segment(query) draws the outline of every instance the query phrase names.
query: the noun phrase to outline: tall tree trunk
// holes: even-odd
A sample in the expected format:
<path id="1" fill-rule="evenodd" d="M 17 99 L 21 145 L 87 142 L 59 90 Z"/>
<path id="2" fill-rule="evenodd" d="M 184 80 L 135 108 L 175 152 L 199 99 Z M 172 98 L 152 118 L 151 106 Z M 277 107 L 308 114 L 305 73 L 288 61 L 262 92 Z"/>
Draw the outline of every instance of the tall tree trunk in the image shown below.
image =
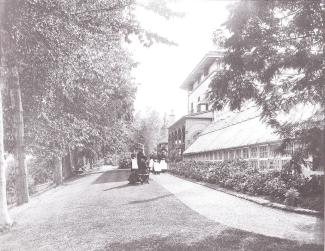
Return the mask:
<path id="1" fill-rule="evenodd" d="M 70 156 L 69 153 L 63 157 L 62 160 L 63 169 L 64 175 L 64 179 L 66 179 L 72 176 L 72 169 L 70 160 Z"/>
<path id="2" fill-rule="evenodd" d="M 17 67 L 11 67 L 9 74 L 9 82 L 10 88 L 11 104 L 13 109 L 14 123 L 15 147 L 14 151 L 15 159 L 16 183 L 17 204 L 20 205 L 29 201 L 29 197 L 27 175 L 27 169 L 25 159 L 24 134 L 23 108 L 22 107 L 21 94 L 19 82 L 19 77 Z"/>
<path id="3" fill-rule="evenodd" d="M 56 185 L 61 185 L 63 183 L 63 179 L 62 164 L 62 159 L 59 157 L 55 156 L 54 159 L 55 175 L 54 180 Z"/>
<path id="4" fill-rule="evenodd" d="M 75 169 L 75 164 L 73 155 L 73 151 L 70 146 L 69 148 L 68 146 L 68 157 L 69 157 L 68 159 L 71 170 L 71 174 Z"/>
<path id="5" fill-rule="evenodd" d="M 72 150 L 70 151 L 72 151 L 73 165 L 76 171 L 77 170 L 79 169 L 79 160 L 78 153 L 76 149 Z"/>
<path id="6" fill-rule="evenodd" d="M 3 85 L 2 80 L 0 75 L 0 228 L 7 225 L 11 225 L 12 223 L 11 219 L 10 219 L 7 206 L 6 187 L 5 165 L 4 158 L 4 147 L 3 140 L 4 136 L 3 123 L 3 115 L 2 100 L 2 96 L 1 85 Z"/>
<path id="7" fill-rule="evenodd" d="M 5 6 L 6 0 L 0 0 L 0 227 L 13 224 L 9 216 L 7 205 L 6 186 L 5 166 L 4 157 L 4 139 L 3 118 L 2 95 L 2 90 L 4 86 L 5 78 L 4 74 L 5 60 L 4 61 L 5 53 L 4 42 L 5 32 L 3 28 L 3 18 L 5 11 Z"/>

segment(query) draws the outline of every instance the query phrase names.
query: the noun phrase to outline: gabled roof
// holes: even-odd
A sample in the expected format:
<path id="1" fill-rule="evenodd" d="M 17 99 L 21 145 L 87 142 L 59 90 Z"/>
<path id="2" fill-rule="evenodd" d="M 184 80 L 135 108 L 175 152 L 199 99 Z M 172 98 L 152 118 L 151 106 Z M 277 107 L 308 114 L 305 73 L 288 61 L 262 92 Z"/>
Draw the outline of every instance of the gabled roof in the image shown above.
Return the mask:
<path id="1" fill-rule="evenodd" d="M 206 54 L 192 71 L 187 77 L 183 83 L 180 87 L 182 89 L 187 90 L 198 78 L 204 71 L 206 67 L 210 66 L 215 60 L 216 58 L 220 58 L 223 56 L 223 52 L 221 51 L 211 51 Z"/>

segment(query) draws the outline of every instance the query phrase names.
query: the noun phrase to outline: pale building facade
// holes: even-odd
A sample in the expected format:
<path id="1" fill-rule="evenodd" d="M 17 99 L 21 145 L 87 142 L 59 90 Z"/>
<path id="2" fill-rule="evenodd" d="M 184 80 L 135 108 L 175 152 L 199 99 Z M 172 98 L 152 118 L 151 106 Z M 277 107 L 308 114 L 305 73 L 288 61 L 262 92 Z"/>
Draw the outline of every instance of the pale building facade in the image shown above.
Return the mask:
<path id="1" fill-rule="evenodd" d="M 280 168 L 290 160 L 290 156 L 297 146 L 288 146 L 284 154 L 278 154 L 276 150 L 282 141 L 280 139 L 273 129 L 268 126 L 260 120 L 260 110 L 254 104 L 250 104 L 240 111 L 230 111 L 226 109 L 218 112 L 213 111 L 207 99 L 207 95 L 210 83 L 215 74 L 222 69 L 221 60 L 222 56 L 222 52 L 208 52 L 184 81 L 180 87 L 188 92 L 188 114 L 183 117 L 168 127 L 168 139 L 169 155 L 171 160 L 183 159 L 188 160 L 219 161 L 239 159 L 244 159 L 250 162 L 252 166 L 260 168 Z"/>

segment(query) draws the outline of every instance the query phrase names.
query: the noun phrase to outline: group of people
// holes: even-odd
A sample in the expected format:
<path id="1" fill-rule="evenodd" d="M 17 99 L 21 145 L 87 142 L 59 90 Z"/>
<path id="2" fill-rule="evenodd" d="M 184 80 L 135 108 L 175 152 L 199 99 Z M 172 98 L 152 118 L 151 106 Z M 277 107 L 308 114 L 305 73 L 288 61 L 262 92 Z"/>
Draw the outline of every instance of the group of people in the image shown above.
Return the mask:
<path id="1" fill-rule="evenodd" d="M 149 183 L 149 172 L 147 166 L 147 159 L 145 155 L 144 154 L 143 149 L 139 149 L 138 153 L 136 154 L 132 153 L 131 156 L 131 173 L 129 178 L 129 182 L 132 184 L 139 182 L 141 182 L 141 184 L 145 183 Z"/>
<path id="2" fill-rule="evenodd" d="M 129 178 L 129 183 L 133 184 L 137 182 L 145 183 L 149 183 L 149 173 L 150 171 L 155 174 L 159 174 L 164 171 L 167 170 L 167 165 L 164 157 L 160 156 L 159 155 L 156 159 L 152 154 L 148 159 L 144 154 L 143 149 L 138 149 L 140 150 L 136 154 L 132 153 L 131 156 L 131 174 Z"/>
<path id="3" fill-rule="evenodd" d="M 151 156 L 149 160 L 149 167 L 151 172 L 155 174 L 160 174 L 162 172 L 167 170 L 167 164 L 165 160 L 165 158 L 159 156 L 156 158 L 153 156 Z"/>

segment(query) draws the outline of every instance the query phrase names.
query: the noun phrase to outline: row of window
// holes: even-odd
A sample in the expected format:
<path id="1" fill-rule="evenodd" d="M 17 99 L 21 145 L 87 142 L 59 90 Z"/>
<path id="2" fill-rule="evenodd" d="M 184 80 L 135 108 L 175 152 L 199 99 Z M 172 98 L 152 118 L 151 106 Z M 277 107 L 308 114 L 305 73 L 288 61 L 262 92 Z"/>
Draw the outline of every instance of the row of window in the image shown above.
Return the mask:
<path id="1" fill-rule="evenodd" d="M 182 143 L 185 139 L 185 129 L 183 126 L 183 129 L 178 129 L 178 130 L 171 133 L 169 133 L 169 140 L 168 138 L 169 143 L 174 144 L 178 144 Z"/>
<path id="2" fill-rule="evenodd" d="M 279 157 L 279 155 L 276 151 L 279 145 L 263 145 L 259 146 L 246 147 L 235 149 L 225 150 L 221 150 L 196 154 L 189 157 L 190 159 L 205 160 L 223 160 L 246 159 L 263 159 Z M 293 150 L 292 146 L 288 146 L 285 151 L 285 154 L 282 155 L 282 157 L 289 157 Z"/>

